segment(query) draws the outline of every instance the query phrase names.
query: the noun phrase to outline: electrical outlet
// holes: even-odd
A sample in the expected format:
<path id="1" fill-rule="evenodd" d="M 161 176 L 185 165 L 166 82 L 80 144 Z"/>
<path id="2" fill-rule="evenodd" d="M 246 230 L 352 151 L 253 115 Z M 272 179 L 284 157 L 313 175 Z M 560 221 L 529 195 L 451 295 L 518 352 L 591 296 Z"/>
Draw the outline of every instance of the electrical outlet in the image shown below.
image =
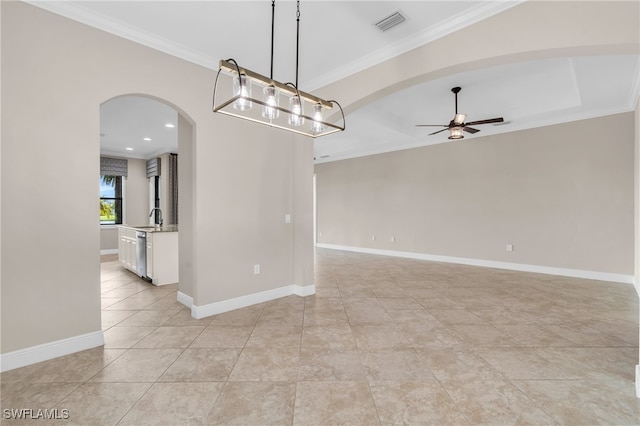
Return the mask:
<path id="1" fill-rule="evenodd" d="M 371 238 L 372 241 L 375 241 L 376 239 L 375 235 L 372 235 Z"/>
<path id="2" fill-rule="evenodd" d="M 261 265 L 259 264 L 255 264 L 254 267 L 254 275 L 257 275 L 261 273 Z"/>
<path id="3" fill-rule="evenodd" d="M 507 244 L 506 247 L 506 251 L 508 252 L 512 252 L 513 250 L 513 245 L 511 244 Z"/>
<path id="4" fill-rule="evenodd" d="M 390 237 L 390 242 L 394 243 L 395 241 L 395 237 L 391 236 L 393 237 Z"/>
<path id="5" fill-rule="evenodd" d="M 289 214 L 285 214 L 285 222 L 286 224 L 290 224 L 291 222 L 291 215 Z"/>

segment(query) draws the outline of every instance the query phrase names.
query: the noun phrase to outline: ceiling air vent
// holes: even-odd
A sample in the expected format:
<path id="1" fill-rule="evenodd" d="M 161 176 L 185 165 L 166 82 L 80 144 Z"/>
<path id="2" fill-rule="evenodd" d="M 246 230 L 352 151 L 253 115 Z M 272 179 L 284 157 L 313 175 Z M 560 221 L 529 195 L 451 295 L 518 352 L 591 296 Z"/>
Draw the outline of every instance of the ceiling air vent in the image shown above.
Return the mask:
<path id="1" fill-rule="evenodd" d="M 398 25 L 406 20 L 406 18 L 401 11 L 397 11 L 392 14 L 378 21 L 375 25 L 382 31 L 386 31 Z"/>

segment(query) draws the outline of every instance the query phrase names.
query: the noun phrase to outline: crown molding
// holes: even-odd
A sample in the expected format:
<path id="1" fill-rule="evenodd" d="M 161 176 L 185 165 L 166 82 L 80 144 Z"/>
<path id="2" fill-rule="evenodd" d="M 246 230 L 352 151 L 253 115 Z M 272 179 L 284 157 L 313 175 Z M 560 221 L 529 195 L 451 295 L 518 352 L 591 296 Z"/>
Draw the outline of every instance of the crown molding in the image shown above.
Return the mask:
<path id="1" fill-rule="evenodd" d="M 437 25 L 416 34 L 412 34 L 397 42 L 361 57 L 305 84 L 311 91 L 371 67 L 413 49 L 421 46 L 518 5 L 526 0 L 502 0 L 482 3 L 466 10 L 444 21 Z M 129 25 L 125 23 L 94 12 L 74 2 L 23 0 L 27 3 L 34 6 L 101 30 L 212 70 L 218 70 L 218 63 L 216 59 L 182 45 L 177 44 Z"/>
<path id="2" fill-rule="evenodd" d="M 509 9 L 522 3 L 527 0 L 504 0 L 506 1 L 486 2 L 466 10 L 434 26 L 417 33 L 409 35 L 403 39 L 370 53 L 325 74 L 321 77 L 309 81 L 304 85 L 310 90 L 315 90 L 381 63 L 414 49 L 460 30 Z"/>
<path id="3" fill-rule="evenodd" d="M 76 3 L 61 1 L 55 1 L 51 2 L 45 1 L 22 0 L 31 5 L 92 27 L 137 43 L 198 65 L 214 70 L 218 70 L 218 63 L 217 59 L 207 56 L 202 53 L 190 49 L 185 46 L 171 42 L 167 40 L 134 27 L 118 20 L 113 19 L 94 12 Z"/>

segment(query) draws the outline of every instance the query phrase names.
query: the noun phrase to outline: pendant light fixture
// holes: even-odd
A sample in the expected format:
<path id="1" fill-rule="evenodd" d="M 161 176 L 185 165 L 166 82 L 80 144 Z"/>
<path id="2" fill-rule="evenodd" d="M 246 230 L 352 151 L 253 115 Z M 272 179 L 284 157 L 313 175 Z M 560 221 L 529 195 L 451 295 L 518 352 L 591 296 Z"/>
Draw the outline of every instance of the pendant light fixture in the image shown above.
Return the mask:
<path id="1" fill-rule="evenodd" d="M 296 65 L 295 76 L 295 83 L 282 83 L 273 79 L 273 64 L 275 16 L 275 0 L 272 1 L 271 67 L 270 78 L 241 67 L 234 59 L 221 60 L 215 82 L 213 94 L 213 112 L 224 114 L 260 123 L 312 137 L 318 137 L 345 130 L 344 112 L 336 100 L 325 100 L 308 93 L 299 90 L 298 83 L 299 36 L 300 30 L 300 1 L 297 1 Z M 231 97 L 226 97 L 217 104 L 216 96 L 220 96 L 224 92 L 229 93 Z"/>

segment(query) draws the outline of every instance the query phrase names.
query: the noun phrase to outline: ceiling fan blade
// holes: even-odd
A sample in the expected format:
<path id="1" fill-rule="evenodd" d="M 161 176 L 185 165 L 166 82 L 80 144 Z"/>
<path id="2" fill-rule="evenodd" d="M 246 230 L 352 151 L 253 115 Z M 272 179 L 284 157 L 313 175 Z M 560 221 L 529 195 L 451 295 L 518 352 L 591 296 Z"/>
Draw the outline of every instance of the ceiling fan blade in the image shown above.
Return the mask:
<path id="1" fill-rule="evenodd" d="M 443 125 L 427 124 L 419 124 L 414 126 L 419 127 L 448 127 L 447 125 Z"/>
<path id="2" fill-rule="evenodd" d="M 473 128 L 469 127 L 466 127 L 466 125 L 463 129 L 463 130 L 472 134 L 476 133 L 480 131 L 481 130 Z"/>
<path id="3" fill-rule="evenodd" d="M 448 128 L 447 128 L 440 130 L 429 134 L 429 136 L 434 135 L 441 132 L 448 130 Z"/>
<path id="4" fill-rule="evenodd" d="M 497 118 L 496 118 L 485 120 L 476 121 L 465 123 L 467 125 L 478 125 L 482 124 L 497 123 L 502 122 L 505 120 L 501 117 Z"/>

